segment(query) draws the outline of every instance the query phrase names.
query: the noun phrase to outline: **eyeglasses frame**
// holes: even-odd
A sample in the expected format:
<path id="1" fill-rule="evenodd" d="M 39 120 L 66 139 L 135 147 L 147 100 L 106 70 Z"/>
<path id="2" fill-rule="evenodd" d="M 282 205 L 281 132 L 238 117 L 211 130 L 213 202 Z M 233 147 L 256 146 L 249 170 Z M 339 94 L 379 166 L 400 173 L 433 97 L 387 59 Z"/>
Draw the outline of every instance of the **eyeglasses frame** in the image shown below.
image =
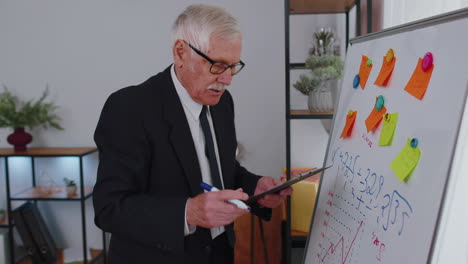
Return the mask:
<path id="1" fill-rule="evenodd" d="M 223 62 L 214 61 L 205 54 L 193 46 L 189 43 L 185 41 L 184 42 L 189 45 L 188 46 L 200 56 L 206 60 L 210 63 L 211 63 L 210 69 L 210 73 L 218 75 L 224 73 L 229 67 L 231 70 L 231 74 L 234 75 L 238 74 L 245 66 L 245 63 L 240 60 L 239 63 L 233 64 L 234 65 L 229 65 Z M 223 64 L 227 66 L 225 68 L 222 72 L 216 73 L 212 72 L 212 68 L 215 63 Z M 241 67 L 237 72 L 233 73 L 232 70 L 234 68 L 239 65 L 241 65 Z"/>

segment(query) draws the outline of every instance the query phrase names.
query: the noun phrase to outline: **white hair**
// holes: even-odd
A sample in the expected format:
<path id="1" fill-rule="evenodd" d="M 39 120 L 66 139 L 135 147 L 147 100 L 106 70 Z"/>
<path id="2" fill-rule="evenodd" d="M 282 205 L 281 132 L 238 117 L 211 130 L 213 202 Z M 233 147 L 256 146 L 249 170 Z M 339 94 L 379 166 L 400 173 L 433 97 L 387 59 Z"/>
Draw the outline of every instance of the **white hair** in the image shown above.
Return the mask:
<path id="1" fill-rule="evenodd" d="M 209 51 L 210 38 L 213 34 L 217 37 L 227 41 L 234 41 L 242 36 L 239 23 L 235 18 L 222 8 L 210 5 L 200 4 L 188 6 L 178 17 L 175 22 L 172 29 L 172 35 L 173 43 L 178 40 L 184 40 L 191 44 L 198 49 L 205 53 Z"/>

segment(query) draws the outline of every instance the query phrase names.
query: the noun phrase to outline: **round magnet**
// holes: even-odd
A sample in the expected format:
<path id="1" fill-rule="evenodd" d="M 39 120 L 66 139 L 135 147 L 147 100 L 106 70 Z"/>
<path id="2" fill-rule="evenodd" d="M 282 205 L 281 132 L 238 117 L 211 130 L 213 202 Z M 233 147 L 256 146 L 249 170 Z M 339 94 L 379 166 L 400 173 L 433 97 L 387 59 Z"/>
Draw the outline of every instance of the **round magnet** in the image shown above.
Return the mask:
<path id="1" fill-rule="evenodd" d="M 433 63 L 433 56 L 431 52 L 427 52 L 424 57 L 422 63 L 422 68 L 425 73 L 432 65 Z"/>
<path id="2" fill-rule="evenodd" d="M 410 143 L 411 147 L 416 148 L 418 145 L 418 140 L 415 138 L 413 138 Z"/>
<path id="3" fill-rule="evenodd" d="M 380 95 L 380 96 L 377 97 L 376 103 L 376 107 L 377 111 L 380 111 L 384 105 L 384 97 Z"/>
<path id="4" fill-rule="evenodd" d="M 372 64 L 372 60 L 370 59 L 368 59 L 366 63 L 367 66 L 371 66 Z"/>
<path id="5" fill-rule="evenodd" d="M 391 63 L 394 57 L 394 53 L 393 49 L 389 49 L 386 54 L 386 57 L 385 58 L 387 63 Z"/>
<path id="6" fill-rule="evenodd" d="M 391 117 L 389 113 L 386 113 L 384 116 L 384 120 L 388 122 L 389 121 Z"/>
<path id="7" fill-rule="evenodd" d="M 356 74 L 355 78 L 354 76 L 353 84 L 353 88 L 357 88 L 358 87 L 360 82 L 360 78 L 358 74 Z"/>

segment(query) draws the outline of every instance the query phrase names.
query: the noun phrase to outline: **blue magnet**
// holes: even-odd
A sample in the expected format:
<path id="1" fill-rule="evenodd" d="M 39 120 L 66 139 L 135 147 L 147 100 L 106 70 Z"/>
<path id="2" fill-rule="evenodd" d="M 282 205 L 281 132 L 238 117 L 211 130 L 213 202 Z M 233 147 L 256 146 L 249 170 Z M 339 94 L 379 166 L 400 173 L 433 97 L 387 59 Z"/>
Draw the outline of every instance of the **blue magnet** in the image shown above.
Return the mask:
<path id="1" fill-rule="evenodd" d="M 384 97 L 380 95 L 380 96 L 377 97 L 376 106 L 377 111 L 380 111 L 384 105 Z"/>
<path id="2" fill-rule="evenodd" d="M 353 84 L 353 88 L 357 88 L 358 87 L 360 82 L 360 78 L 358 74 L 356 74 L 355 78 L 354 76 Z"/>
<path id="3" fill-rule="evenodd" d="M 414 138 L 413 138 L 410 143 L 411 147 L 416 148 L 418 145 L 418 139 Z"/>

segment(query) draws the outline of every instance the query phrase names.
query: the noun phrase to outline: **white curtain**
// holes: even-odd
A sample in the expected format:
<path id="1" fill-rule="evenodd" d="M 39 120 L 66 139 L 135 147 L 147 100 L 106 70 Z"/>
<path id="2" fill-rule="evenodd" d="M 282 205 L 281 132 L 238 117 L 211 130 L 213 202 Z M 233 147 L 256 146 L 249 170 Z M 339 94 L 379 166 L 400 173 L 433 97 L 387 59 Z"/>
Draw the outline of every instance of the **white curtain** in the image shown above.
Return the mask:
<path id="1" fill-rule="evenodd" d="M 436 15 L 456 10 L 461 8 L 468 7 L 468 0 L 384 0 L 383 17 L 383 28 L 387 28 Z"/>

